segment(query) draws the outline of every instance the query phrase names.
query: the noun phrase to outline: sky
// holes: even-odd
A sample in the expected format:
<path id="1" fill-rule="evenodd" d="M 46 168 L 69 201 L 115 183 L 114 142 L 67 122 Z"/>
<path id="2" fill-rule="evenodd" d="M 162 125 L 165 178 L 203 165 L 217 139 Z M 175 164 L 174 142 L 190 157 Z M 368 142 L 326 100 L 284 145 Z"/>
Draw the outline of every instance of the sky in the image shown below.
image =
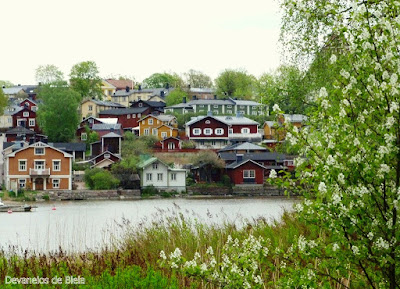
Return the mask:
<path id="1" fill-rule="evenodd" d="M 73 65 L 83 61 L 94 61 L 99 69 L 99 75 L 104 78 L 114 75 L 120 75 L 132 77 L 139 82 L 154 73 L 173 72 L 181 75 L 191 69 L 201 71 L 214 79 L 226 69 L 243 69 L 257 77 L 278 67 L 280 62 L 279 36 L 280 20 L 277 0 L 196 0 L 116 0 L 110 1 L 98 0 L 2 0 L 0 23 L 1 31 L 1 45 L 0 80 L 8 80 L 15 84 L 35 84 L 35 70 L 41 65 L 53 64 L 59 68 L 67 79 Z"/>

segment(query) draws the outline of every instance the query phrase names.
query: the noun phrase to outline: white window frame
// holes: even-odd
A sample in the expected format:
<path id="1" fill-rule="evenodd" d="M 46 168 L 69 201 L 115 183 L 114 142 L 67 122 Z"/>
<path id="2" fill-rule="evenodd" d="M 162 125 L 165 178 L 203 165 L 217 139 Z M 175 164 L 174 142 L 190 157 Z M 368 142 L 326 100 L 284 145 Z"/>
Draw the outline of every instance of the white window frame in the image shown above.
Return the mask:
<path id="1" fill-rule="evenodd" d="M 26 179 L 18 179 L 19 188 L 26 188 Z"/>
<path id="2" fill-rule="evenodd" d="M 163 181 L 163 173 L 157 173 L 157 181 Z"/>
<path id="3" fill-rule="evenodd" d="M 55 171 L 61 171 L 61 160 L 59 159 L 54 159 L 56 160 L 52 160 L 52 170 Z M 56 163 L 58 163 L 58 169 L 56 164 Z"/>
<path id="4" fill-rule="evenodd" d="M 146 181 L 152 181 L 152 174 L 150 173 L 146 173 Z"/>
<path id="5" fill-rule="evenodd" d="M 212 129 L 210 128 L 205 128 L 203 131 L 204 135 L 212 135 Z"/>
<path id="6" fill-rule="evenodd" d="M 168 135 L 168 133 L 166 132 L 161 132 L 161 138 L 163 139 L 167 137 Z"/>
<path id="7" fill-rule="evenodd" d="M 132 114 L 131 116 L 132 118 L 136 118 L 136 114 Z"/>
<path id="8" fill-rule="evenodd" d="M 254 179 L 255 177 L 255 170 L 243 170 L 243 178 L 246 179 Z"/>
<path id="9" fill-rule="evenodd" d="M 29 119 L 29 126 L 35 126 L 35 119 L 33 118 L 34 119 Z"/>
<path id="10" fill-rule="evenodd" d="M 250 132 L 250 128 L 241 128 L 241 133 L 244 134 L 249 134 Z"/>
<path id="11" fill-rule="evenodd" d="M 104 159 L 109 159 L 110 158 L 110 154 L 106 153 L 108 154 L 104 154 Z"/>
<path id="12" fill-rule="evenodd" d="M 34 155 L 45 155 L 45 148 L 43 147 L 38 147 L 34 148 Z M 43 153 L 38 153 L 38 150 L 43 150 Z"/>
<path id="13" fill-rule="evenodd" d="M 45 160 L 35 160 L 34 163 L 34 169 L 37 170 L 45 170 L 46 164 Z M 43 163 L 43 166 L 39 166 L 38 163 Z"/>
<path id="14" fill-rule="evenodd" d="M 175 173 L 171 173 L 171 181 L 176 181 L 177 179 L 177 174 Z"/>
<path id="15" fill-rule="evenodd" d="M 88 111 L 93 111 L 93 105 L 88 105 Z"/>
<path id="16" fill-rule="evenodd" d="M 157 130 L 158 131 L 156 128 L 153 128 L 152 131 L 152 135 L 157 136 L 158 134 Z"/>
<path id="17" fill-rule="evenodd" d="M 157 170 L 158 168 L 158 163 L 153 163 L 152 166 L 153 170 Z"/>
<path id="18" fill-rule="evenodd" d="M 227 105 L 227 108 L 232 108 L 232 105 Z"/>
<path id="19" fill-rule="evenodd" d="M 150 125 L 154 125 L 152 124 L 154 123 L 152 118 L 151 117 L 148 121 L 149 126 Z"/>
<path id="20" fill-rule="evenodd" d="M 216 105 L 213 105 L 213 108 L 218 108 L 220 106 Z"/>
<path id="21" fill-rule="evenodd" d="M 233 113 L 232 110 L 227 110 L 228 115 L 229 114 L 232 114 Z"/>
<path id="22" fill-rule="evenodd" d="M 87 139 L 87 133 L 85 132 L 83 133 L 81 133 L 81 139 L 82 141 L 86 141 Z"/>
<path id="23" fill-rule="evenodd" d="M 131 117 L 131 115 L 129 114 L 127 114 L 127 119 L 130 119 Z"/>
<path id="24" fill-rule="evenodd" d="M 52 188 L 57 189 L 61 188 L 60 187 L 60 179 L 52 179 Z"/>
<path id="25" fill-rule="evenodd" d="M 215 130 L 215 134 L 218 135 L 223 135 L 224 133 L 224 129 L 222 128 L 216 128 Z"/>
<path id="26" fill-rule="evenodd" d="M 206 120 L 205 123 L 206 124 L 210 124 L 211 123 L 210 120 Z"/>
<path id="27" fill-rule="evenodd" d="M 192 131 L 193 135 L 201 135 L 201 129 L 199 128 L 194 128 Z"/>
<path id="28" fill-rule="evenodd" d="M 231 128 L 228 129 L 228 134 L 233 134 L 233 129 Z"/>
<path id="29" fill-rule="evenodd" d="M 18 161 L 18 171 L 27 171 L 27 159 L 21 159 L 19 160 Z M 24 163 L 22 167 L 22 162 Z"/>
<path id="30" fill-rule="evenodd" d="M 29 117 L 29 112 L 23 112 L 23 117 Z"/>
<path id="31" fill-rule="evenodd" d="M 147 136 L 149 135 L 150 131 L 147 127 L 145 130 L 144 128 L 144 135 Z"/>
<path id="32" fill-rule="evenodd" d="M 136 115 L 138 116 L 136 117 L 141 118 L 141 114 L 140 113 Z"/>
<path id="33" fill-rule="evenodd" d="M 169 142 L 168 145 L 168 149 L 171 150 L 175 149 L 175 143 L 173 142 Z"/>

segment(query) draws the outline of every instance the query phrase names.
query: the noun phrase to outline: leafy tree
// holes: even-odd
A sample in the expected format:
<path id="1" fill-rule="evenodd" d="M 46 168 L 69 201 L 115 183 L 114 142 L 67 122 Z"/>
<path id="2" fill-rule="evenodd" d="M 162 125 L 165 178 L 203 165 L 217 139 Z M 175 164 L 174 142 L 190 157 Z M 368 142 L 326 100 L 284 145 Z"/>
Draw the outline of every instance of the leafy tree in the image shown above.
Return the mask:
<path id="1" fill-rule="evenodd" d="M 2 89 L 0 89 L 0 115 L 3 115 L 4 114 L 4 110 L 5 108 L 8 104 L 8 100 L 7 96 L 5 96 Z"/>
<path id="2" fill-rule="evenodd" d="M 14 86 L 14 84 L 9 81 L 5 80 L 0 80 L 0 87 L 1 87 L 5 86 L 6 88 Z"/>
<path id="3" fill-rule="evenodd" d="M 73 90 L 77 91 L 80 95 L 82 99 L 86 97 L 95 98 L 102 98 L 102 94 L 101 85 L 102 81 L 99 75 L 99 71 L 97 66 L 95 62 L 91 61 L 85 61 L 74 65 L 71 70 L 70 75 L 70 84 Z"/>
<path id="4" fill-rule="evenodd" d="M 62 72 L 59 69 L 59 68 L 54 65 L 41 65 L 36 69 L 35 74 L 35 79 L 37 83 L 48 84 L 54 82 L 64 81 L 64 76 Z"/>
<path id="5" fill-rule="evenodd" d="M 212 182 L 212 171 L 216 169 L 223 169 L 225 166 L 225 162 L 221 159 L 218 157 L 216 153 L 210 150 L 202 150 L 194 156 L 193 156 L 192 160 L 191 160 L 194 166 L 199 166 L 200 170 L 203 171 L 203 172 L 206 177 L 206 181 L 208 182 Z"/>
<path id="6" fill-rule="evenodd" d="M 267 104 L 272 108 L 275 103 L 279 105 L 280 109 L 286 113 L 297 114 L 304 114 L 309 103 L 308 97 L 308 88 L 306 85 L 304 78 L 304 73 L 294 66 L 281 66 L 273 73 L 264 74 L 257 80 L 256 85 L 257 95 L 260 96 L 260 100 L 263 104 Z"/>
<path id="7" fill-rule="evenodd" d="M 217 91 L 217 95 L 220 97 L 238 97 L 247 99 L 251 99 L 253 97 L 254 93 L 255 77 L 246 73 L 246 71 L 240 70 L 227 69 L 221 73 L 215 80 L 216 87 Z"/>
<path id="8" fill-rule="evenodd" d="M 144 136 L 138 137 L 133 134 L 130 132 L 126 132 L 124 135 L 124 140 L 122 141 L 121 148 L 122 152 L 121 153 L 123 159 L 127 158 L 136 157 L 142 154 L 150 154 L 151 150 L 152 149 L 154 145 L 158 140 L 155 136 Z"/>
<path id="9" fill-rule="evenodd" d="M 120 184 L 121 187 L 125 189 L 135 189 L 139 187 L 141 183 L 139 183 L 135 180 L 134 175 L 137 174 L 137 165 L 139 162 L 139 157 L 135 156 L 131 156 L 131 157 L 123 159 L 122 161 L 113 165 L 111 169 L 111 172 L 115 178 L 119 180 Z"/>
<path id="10" fill-rule="evenodd" d="M 400 288 L 400 221 L 398 212 L 400 199 L 400 119 L 399 110 L 400 96 L 398 88 L 400 56 L 397 49 L 400 45 L 399 30 L 400 5 L 399 1 L 324 1 L 308 0 L 304 1 L 284 0 L 282 6 L 284 10 L 282 33 L 283 42 L 297 61 L 307 61 L 321 51 L 321 47 L 330 51 L 333 37 L 340 46 L 331 48 L 329 63 L 343 62 L 338 74 L 327 79 L 332 81 L 319 88 L 315 101 L 318 109 L 310 116 L 309 127 L 300 131 L 293 128 L 285 138 L 306 157 L 297 159 L 297 172 L 298 182 L 292 180 L 285 183 L 295 185 L 290 189 L 301 193 L 306 197 L 306 201 L 296 206 L 300 219 L 305 220 L 309 226 L 319 227 L 321 233 L 311 240 L 299 235 L 297 241 L 284 256 L 291 276 L 284 281 L 283 288 L 292 286 L 328 288 L 334 282 L 348 287 Z M 310 265 L 291 267 L 293 263 Z M 330 242 L 326 243 L 325 235 L 329 235 Z"/>
<path id="11" fill-rule="evenodd" d="M 175 73 L 171 74 L 167 73 L 155 73 L 143 80 L 142 86 L 145 88 L 158 88 L 175 87 L 173 88 L 183 87 L 183 83 L 184 83 L 181 77 Z"/>
<path id="12" fill-rule="evenodd" d="M 90 144 L 96 142 L 100 140 L 100 137 L 98 133 L 90 130 L 89 126 L 86 125 L 85 127 L 85 131 L 87 135 L 87 138 L 85 142 L 86 144 L 86 149 L 89 150 L 90 148 Z"/>
<path id="13" fill-rule="evenodd" d="M 103 169 L 95 168 L 96 169 L 91 169 L 85 170 L 85 174 L 84 179 L 86 184 L 90 189 L 97 190 L 106 190 L 113 189 L 117 188 L 119 184 L 119 180 L 114 177 L 109 171 Z"/>
<path id="14" fill-rule="evenodd" d="M 76 129 L 79 122 L 78 109 L 79 101 L 80 97 L 78 93 L 69 88 L 65 82 L 58 82 L 51 85 L 42 85 L 39 92 L 39 96 L 42 101 L 39 105 L 39 108 L 37 114 L 39 125 L 43 131 L 49 138 L 50 141 L 57 142 L 68 142 L 74 138 Z"/>
<path id="15" fill-rule="evenodd" d="M 166 105 L 169 106 L 181 103 L 183 99 L 183 97 L 188 97 L 188 93 L 180 88 L 176 88 L 167 95 L 165 101 L 166 99 Z"/>
<path id="16" fill-rule="evenodd" d="M 189 85 L 193 88 L 209 88 L 213 86 L 212 78 L 205 74 L 200 71 L 196 71 L 196 70 L 191 69 L 186 73 L 184 75 L 186 84 Z"/>

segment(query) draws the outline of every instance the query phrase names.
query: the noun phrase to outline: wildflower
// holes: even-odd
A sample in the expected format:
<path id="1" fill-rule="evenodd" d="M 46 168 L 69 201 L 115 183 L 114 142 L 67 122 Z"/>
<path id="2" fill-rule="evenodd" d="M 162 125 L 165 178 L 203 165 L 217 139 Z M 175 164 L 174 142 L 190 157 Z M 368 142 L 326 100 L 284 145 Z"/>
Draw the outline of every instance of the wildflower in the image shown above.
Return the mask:
<path id="1" fill-rule="evenodd" d="M 336 243 L 334 243 L 332 247 L 332 249 L 334 252 L 338 250 L 339 249 L 339 245 Z"/>
<path id="2" fill-rule="evenodd" d="M 200 270 L 202 274 L 203 273 L 207 270 L 207 265 L 204 263 L 203 262 L 200 266 Z"/>
<path id="3" fill-rule="evenodd" d="M 213 249 L 210 245 L 207 249 L 206 253 L 210 255 L 213 255 L 214 254 Z"/>
<path id="4" fill-rule="evenodd" d="M 358 247 L 353 245 L 351 249 L 352 249 L 354 255 L 359 255 L 359 248 Z"/>
<path id="5" fill-rule="evenodd" d="M 270 171 L 269 178 L 276 178 L 277 176 L 277 174 L 275 170 L 273 169 Z"/>
<path id="6" fill-rule="evenodd" d="M 368 239 L 372 240 L 374 236 L 375 235 L 371 232 L 370 231 L 367 235 Z"/>
<path id="7" fill-rule="evenodd" d="M 161 258 L 165 260 L 167 259 L 165 252 L 162 250 L 161 249 L 160 256 Z"/>
<path id="8" fill-rule="evenodd" d="M 387 249 L 385 250 L 389 249 L 389 243 L 381 237 L 375 242 L 375 246 L 379 248 L 380 249 Z"/>
<path id="9" fill-rule="evenodd" d="M 330 63 L 332 64 L 336 62 L 337 58 L 335 54 L 332 54 L 331 58 L 330 59 Z"/>
<path id="10" fill-rule="evenodd" d="M 343 173 L 339 173 L 338 176 L 338 181 L 340 184 L 344 184 L 345 182 L 345 177 Z"/>
<path id="11" fill-rule="evenodd" d="M 335 193 L 335 194 L 332 195 L 332 203 L 335 205 L 339 204 L 341 200 L 341 196 L 340 195 Z"/>
<path id="12" fill-rule="evenodd" d="M 324 182 L 320 182 L 319 187 L 318 185 L 318 189 L 322 194 L 323 192 L 323 194 L 327 192 L 327 190 L 326 186 Z"/>
<path id="13" fill-rule="evenodd" d="M 322 87 L 319 92 L 319 96 L 321 99 L 325 99 L 328 95 L 327 91 L 325 87 Z"/>
<path id="14" fill-rule="evenodd" d="M 395 120 L 393 116 L 391 116 L 387 118 L 387 120 L 385 124 L 386 128 L 390 129 L 393 125 L 395 122 Z"/>
<path id="15" fill-rule="evenodd" d="M 178 248 L 176 248 L 174 252 L 170 254 L 170 259 L 176 259 L 180 258 L 182 254 L 180 249 Z"/>

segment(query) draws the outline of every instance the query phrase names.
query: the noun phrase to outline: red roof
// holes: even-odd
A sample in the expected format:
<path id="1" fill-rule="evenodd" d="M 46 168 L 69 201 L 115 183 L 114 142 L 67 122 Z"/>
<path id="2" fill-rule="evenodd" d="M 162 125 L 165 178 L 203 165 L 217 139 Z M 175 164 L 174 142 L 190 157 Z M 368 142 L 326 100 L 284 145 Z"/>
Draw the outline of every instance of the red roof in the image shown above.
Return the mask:
<path id="1" fill-rule="evenodd" d="M 132 80 L 122 80 L 110 79 L 106 79 L 105 81 L 111 84 L 116 87 L 117 90 L 121 90 L 126 89 L 127 86 L 131 89 L 135 88 L 134 87 L 134 81 Z"/>

